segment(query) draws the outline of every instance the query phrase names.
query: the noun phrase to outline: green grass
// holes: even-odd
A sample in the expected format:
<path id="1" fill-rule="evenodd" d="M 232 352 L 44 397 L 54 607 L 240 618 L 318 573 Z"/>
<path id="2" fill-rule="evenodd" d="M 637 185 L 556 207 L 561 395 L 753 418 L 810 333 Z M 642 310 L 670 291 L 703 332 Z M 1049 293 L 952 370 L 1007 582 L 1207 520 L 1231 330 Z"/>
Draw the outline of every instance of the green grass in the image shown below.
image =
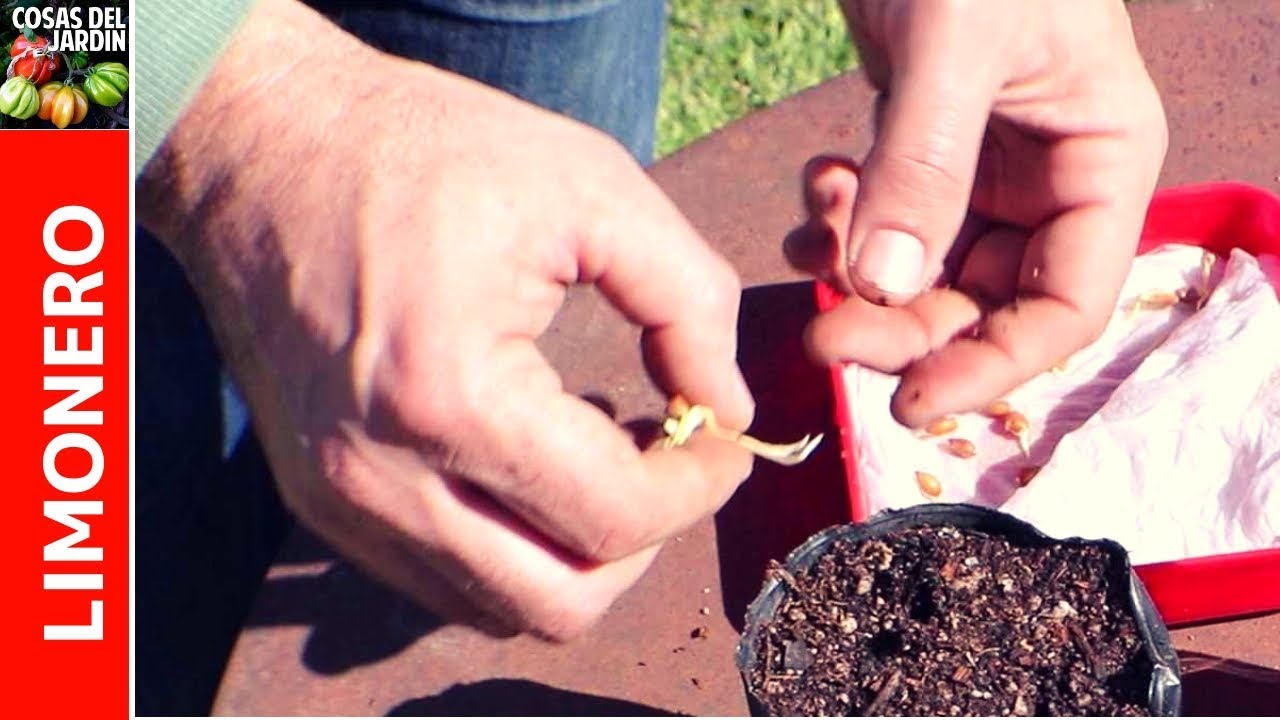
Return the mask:
<path id="1" fill-rule="evenodd" d="M 669 0 L 668 31 L 664 56 L 664 75 L 658 113 L 657 150 L 662 157 L 739 117 L 856 66 L 856 56 L 847 38 L 843 19 L 834 0 Z"/>

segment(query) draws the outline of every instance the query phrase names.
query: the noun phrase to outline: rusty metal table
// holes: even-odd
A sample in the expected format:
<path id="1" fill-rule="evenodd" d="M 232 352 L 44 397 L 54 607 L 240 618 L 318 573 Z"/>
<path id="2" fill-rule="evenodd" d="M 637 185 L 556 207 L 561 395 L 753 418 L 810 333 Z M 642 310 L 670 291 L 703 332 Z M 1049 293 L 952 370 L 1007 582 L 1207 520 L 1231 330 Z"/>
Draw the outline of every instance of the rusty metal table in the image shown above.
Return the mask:
<path id="1" fill-rule="evenodd" d="M 273 567 L 232 656 L 214 707 L 217 714 L 285 715 L 616 714 L 744 714 L 747 706 L 731 657 L 744 607 L 758 589 L 764 566 L 820 527 L 843 521 L 844 498 L 836 442 L 828 442 L 799 473 L 758 463 L 756 473 L 718 515 L 668 544 L 650 571 L 585 638 L 561 647 L 523 638 L 497 642 L 460 627 L 445 627 L 367 580 L 301 531 L 296 532 Z M 780 240 L 799 218 L 797 173 L 805 159 L 821 151 L 840 151 L 860 157 L 867 147 L 871 93 L 858 73 L 839 78 L 746 118 L 655 166 L 653 175 L 711 242 L 734 262 L 744 279 L 741 360 L 759 404 L 763 435 L 772 437 L 833 428 L 827 373 L 806 363 L 798 344 L 800 329 L 813 310 L 810 287 L 785 267 Z M 1138 38 L 1167 105 L 1172 140 L 1161 185 L 1232 178 L 1280 191 L 1280 0 L 1146 1 L 1131 7 Z M 1174 631 L 1186 668 L 1186 712 L 1280 714 L 1280 614 Z M 663 402 L 646 381 L 630 330 L 589 291 L 576 291 L 542 344 L 572 390 L 596 397 L 622 420 L 660 414 Z M 705 625 L 709 636 L 693 640 L 691 629 Z"/>

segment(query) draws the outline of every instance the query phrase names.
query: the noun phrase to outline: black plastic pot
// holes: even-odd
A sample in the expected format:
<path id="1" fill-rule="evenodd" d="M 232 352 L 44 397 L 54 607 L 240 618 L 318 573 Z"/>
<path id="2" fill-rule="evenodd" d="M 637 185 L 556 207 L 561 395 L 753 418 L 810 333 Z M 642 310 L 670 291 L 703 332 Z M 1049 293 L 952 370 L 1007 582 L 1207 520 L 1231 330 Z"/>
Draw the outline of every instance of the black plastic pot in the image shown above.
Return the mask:
<path id="1" fill-rule="evenodd" d="M 783 566 L 793 575 L 808 570 L 837 540 L 847 539 L 855 542 L 877 537 L 902 529 L 925 526 L 945 526 L 979 531 L 1029 545 L 1080 545 L 1101 547 L 1129 575 L 1131 608 L 1153 667 L 1150 683 L 1149 708 L 1151 716 L 1176 716 L 1180 714 L 1182 692 L 1178 660 L 1167 629 L 1138 576 L 1133 571 L 1124 548 L 1111 540 L 1060 539 L 1050 538 L 1026 522 L 999 511 L 967 504 L 929 504 L 902 510 L 881 513 L 865 523 L 835 526 L 819 532 L 790 553 Z M 756 716 L 770 716 L 765 702 L 752 691 L 750 677 L 758 656 L 759 633 L 764 621 L 772 617 L 788 592 L 786 585 L 772 576 L 766 580 L 760 593 L 748 608 L 744 628 L 736 653 L 736 660 L 752 714 Z"/>

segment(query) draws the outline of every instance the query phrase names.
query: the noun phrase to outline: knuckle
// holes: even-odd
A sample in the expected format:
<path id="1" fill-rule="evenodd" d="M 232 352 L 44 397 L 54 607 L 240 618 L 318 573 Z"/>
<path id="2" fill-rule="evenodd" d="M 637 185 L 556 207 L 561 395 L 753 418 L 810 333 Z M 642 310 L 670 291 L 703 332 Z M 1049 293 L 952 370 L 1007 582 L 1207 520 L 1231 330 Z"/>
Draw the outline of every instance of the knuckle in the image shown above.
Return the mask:
<path id="1" fill-rule="evenodd" d="M 364 474 L 360 469 L 361 463 L 354 449 L 347 443 L 334 438 L 325 438 L 316 444 L 316 457 L 321 475 L 327 482 L 338 500 L 357 507 L 362 504 L 365 487 Z"/>
<path id="2" fill-rule="evenodd" d="M 1051 345 L 1061 357 L 1043 358 L 1057 362 L 1095 342 L 1104 334 L 1115 306 L 1115 296 L 1111 293 L 1098 293 L 1097 297 L 1089 298 L 1077 298 L 1070 302 L 1064 304 L 1056 326 L 1060 330 L 1056 335 L 1057 341 Z"/>
<path id="3" fill-rule="evenodd" d="M 291 473 L 277 473 L 279 487 L 285 506 L 306 525 L 326 536 L 345 535 L 359 519 L 376 508 L 379 496 L 379 485 L 371 472 L 368 462 L 347 439 L 339 436 L 327 436 L 313 442 L 312 458 L 320 482 L 310 482 Z"/>
<path id="4" fill-rule="evenodd" d="M 370 411 L 374 425 L 384 425 L 417 440 L 443 444 L 458 433 L 460 428 L 477 419 L 486 389 L 474 368 L 458 361 L 450 348 L 442 347 L 440 342 L 420 336 L 402 344 L 383 365 L 374 383 Z"/>
<path id="5" fill-rule="evenodd" d="M 304 491 L 303 495 L 307 500 L 302 507 L 293 508 L 296 512 L 314 525 L 327 526 L 335 524 L 341 515 L 345 515 L 351 510 L 361 510 L 372 506 L 374 489 L 371 482 L 366 461 L 354 446 L 344 438 L 337 436 L 329 436 L 316 441 L 314 445 L 314 458 L 326 492 L 322 494 Z"/>
<path id="6" fill-rule="evenodd" d="M 447 402 L 438 395 L 418 390 L 415 383 L 410 383 L 400 390 L 388 393 L 382 400 L 382 410 L 394 427 L 421 440 L 432 442 L 443 442 L 450 432 L 452 420 L 457 414 L 457 402 Z"/>

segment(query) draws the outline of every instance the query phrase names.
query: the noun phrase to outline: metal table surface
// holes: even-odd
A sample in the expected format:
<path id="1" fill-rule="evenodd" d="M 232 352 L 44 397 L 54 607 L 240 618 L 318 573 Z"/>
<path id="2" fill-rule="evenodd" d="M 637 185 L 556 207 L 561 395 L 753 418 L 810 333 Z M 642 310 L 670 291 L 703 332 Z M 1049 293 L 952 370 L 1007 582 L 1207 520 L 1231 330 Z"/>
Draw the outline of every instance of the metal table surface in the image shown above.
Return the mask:
<path id="1" fill-rule="evenodd" d="M 464 628 L 441 625 L 365 578 L 305 533 L 296 531 L 273 566 L 233 654 L 216 699 L 215 713 L 231 715 L 668 714 L 743 714 L 748 710 L 731 655 L 745 606 L 758 590 L 766 560 L 781 556 L 813 531 L 846 519 L 838 446 L 833 435 L 802 468 L 782 471 L 764 462 L 720 513 L 667 545 L 652 568 L 591 633 L 570 644 L 557 647 L 526 638 L 496 641 Z M 785 266 L 780 240 L 799 218 L 798 170 L 809 156 L 835 150 L 859 157 L 867 149 L 871 92 L 858 73 L 839 78 L 743 119 L 656 165 L 651 173 L 714 245 L 731 259 L 744 278 L 741 360 L 759 404 L 757 431 L 770 438 L 833 430 L 828 374 L 805 361 L 799 346 L 800 329 L 814 310 L 809 285 Z M 1147 0 L 1131 7 L 1139 42 L 1166 102 L 1172 138 L 1161 186 L 1232 178 L 1280 191 L 1280 0 Z M 1280 614 L 1174 631 L 1186 668 L 1186 713 L 1280 715 Z M 635 333 L 591 292 L 576 289 L 542 345 L 574 391 L 593 396 L 623 420 L 657 417 L 664 401 L 648 384 L 636 352 Z M 707 638 L 691 639 L 692 629 L 706 626 Z"/>

